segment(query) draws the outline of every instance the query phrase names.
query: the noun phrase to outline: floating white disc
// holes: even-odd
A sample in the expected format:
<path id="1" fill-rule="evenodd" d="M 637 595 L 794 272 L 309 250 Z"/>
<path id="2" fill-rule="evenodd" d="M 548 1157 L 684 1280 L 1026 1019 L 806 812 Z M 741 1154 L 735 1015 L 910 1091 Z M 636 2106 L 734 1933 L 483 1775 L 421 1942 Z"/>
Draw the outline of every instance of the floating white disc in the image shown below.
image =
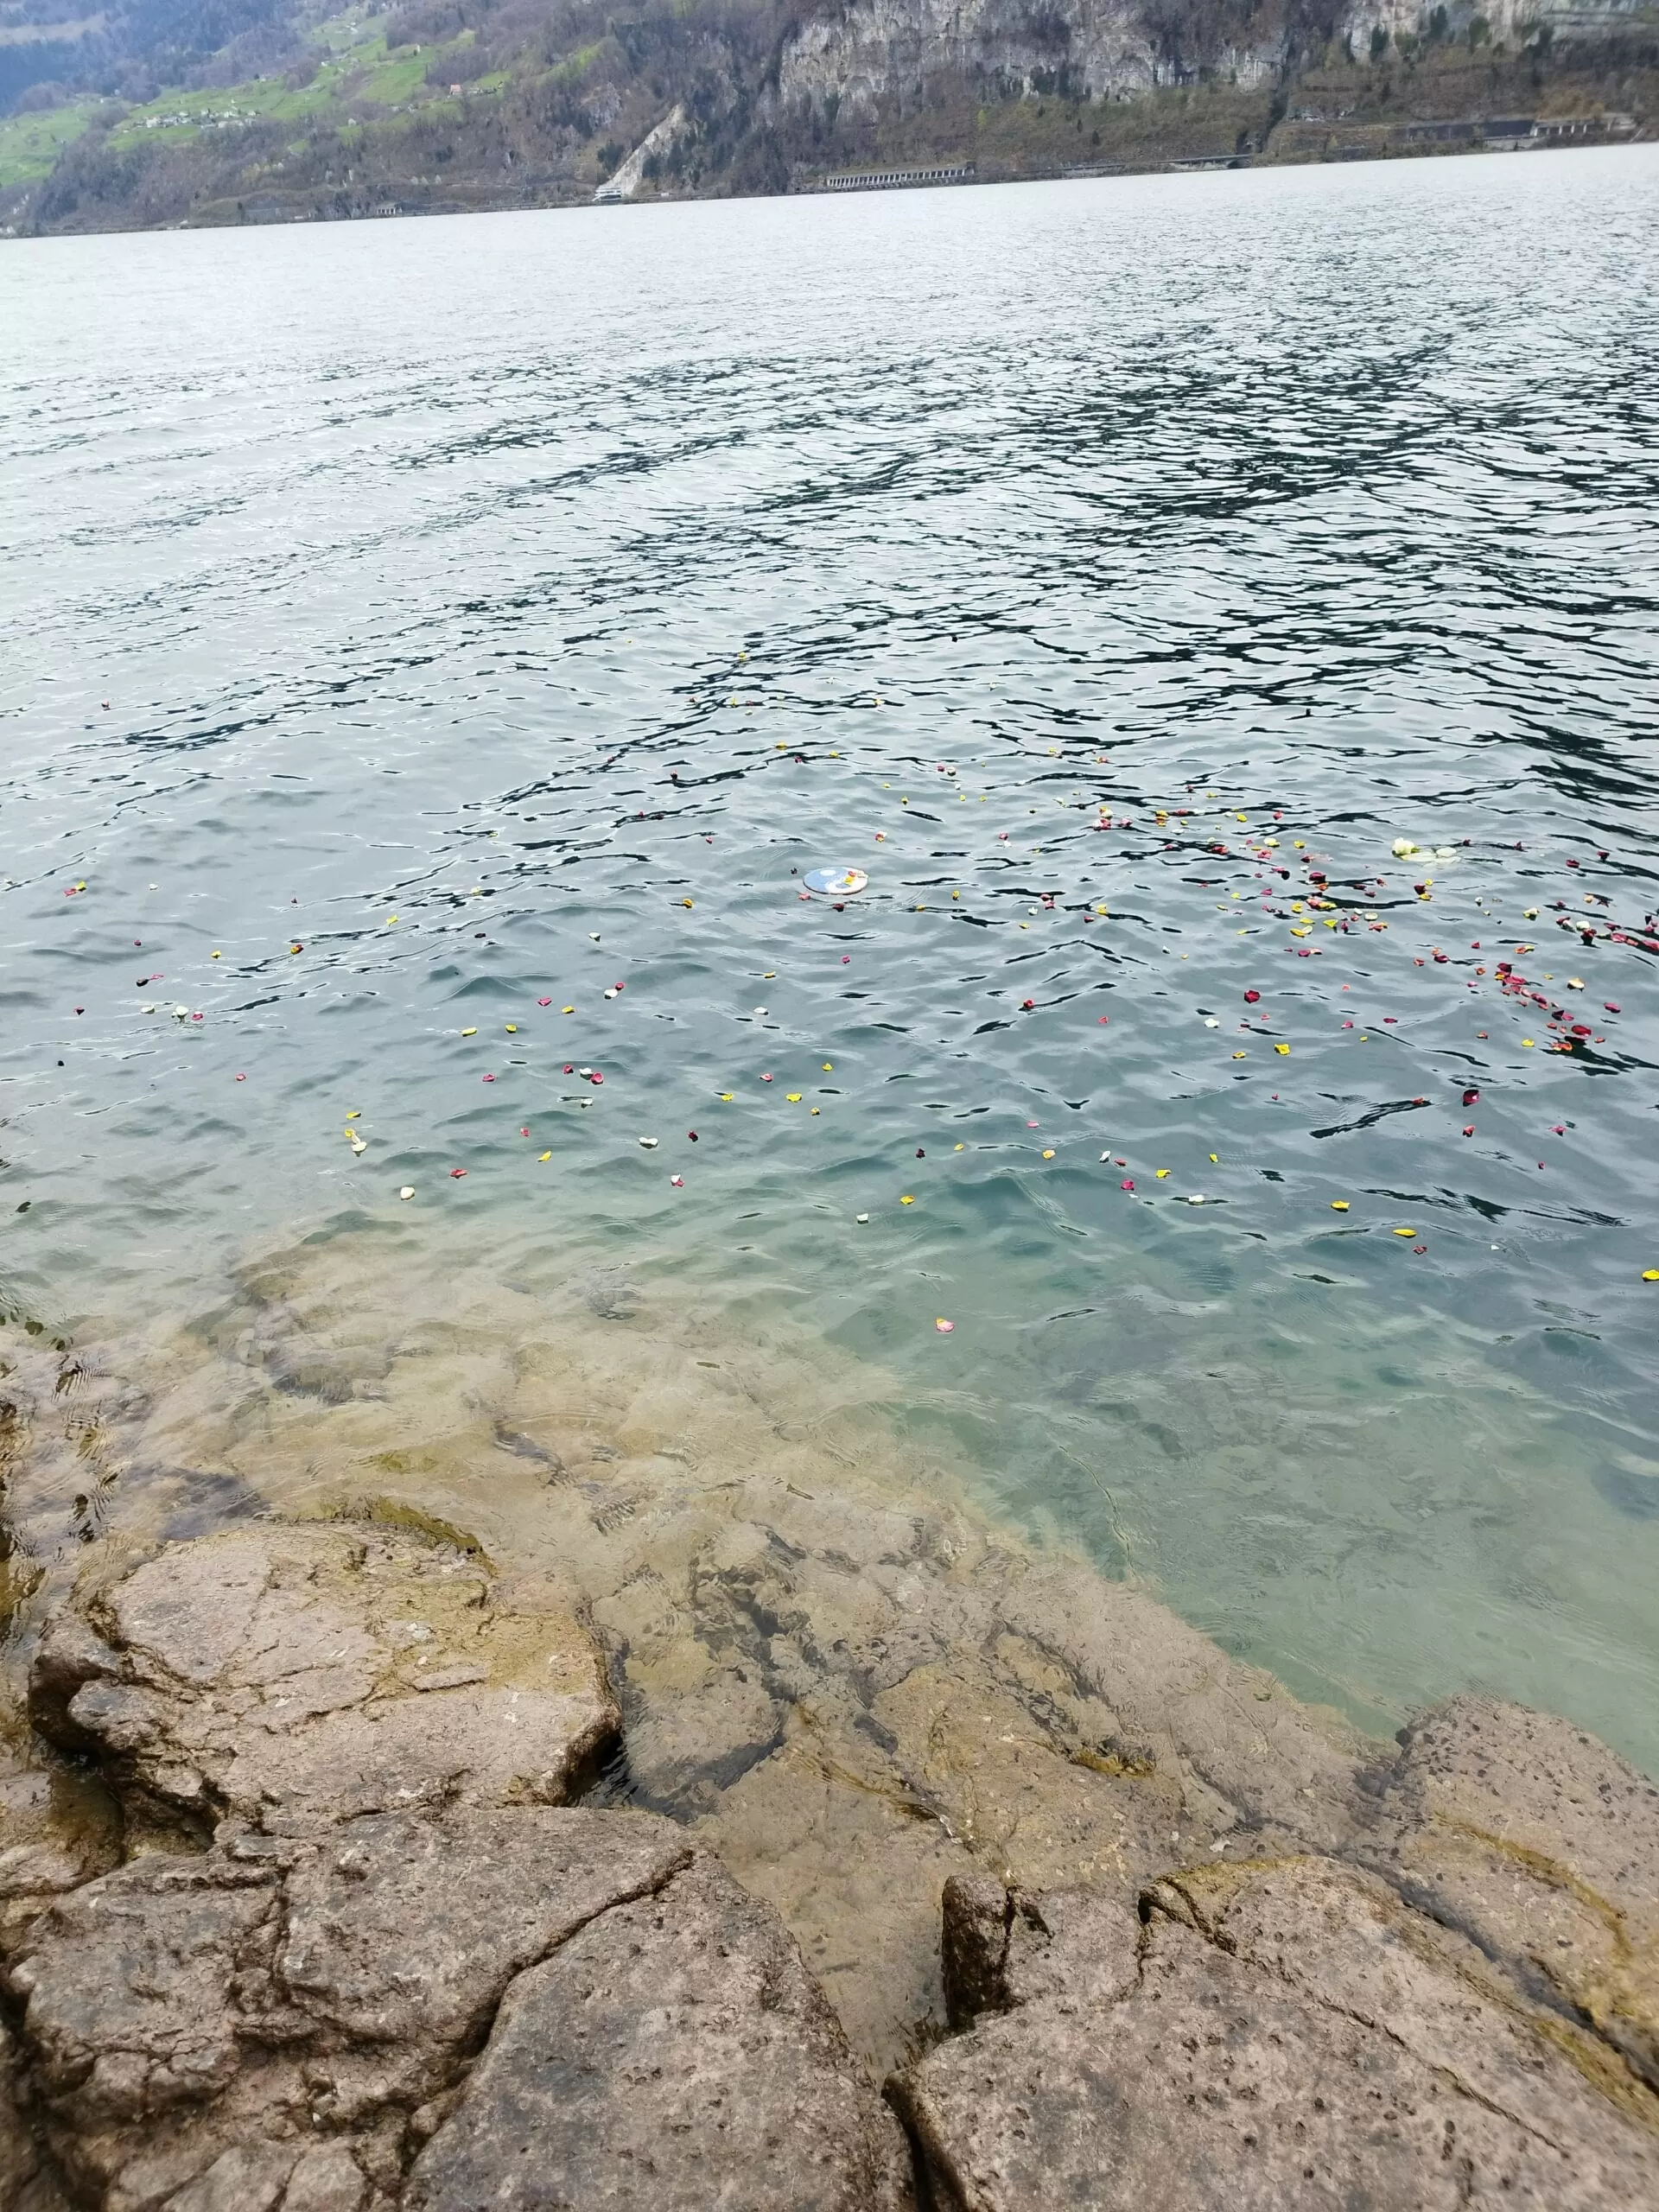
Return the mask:
<path id="1" fill-rule="evenodd" d="M 805 889 L 817 895 L 838 899 L 855 896 L 867 887 L 868 879 L 866 872 L 854 868 L 826 868 L 810 871 L 804 879 Z"/>

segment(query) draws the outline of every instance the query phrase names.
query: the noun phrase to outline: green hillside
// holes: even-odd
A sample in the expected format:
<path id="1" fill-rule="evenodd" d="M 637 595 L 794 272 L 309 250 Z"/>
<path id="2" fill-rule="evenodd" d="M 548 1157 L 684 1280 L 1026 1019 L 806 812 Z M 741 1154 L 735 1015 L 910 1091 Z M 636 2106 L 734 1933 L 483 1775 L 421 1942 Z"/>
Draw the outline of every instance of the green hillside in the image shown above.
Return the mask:
<path id="1" fill-rule="evenodd" d="M 791 44 L 809 16 L 804 0 L 662 0 L 625 19 L 572 0 L 422 0 L 397 12 L 280 18 L 178 65 L 179 80 L 156 82 L 154 50 L 110 61 L 93 84 L 28 86 L 0 124 L 0 221 L 14 232 L 310 219 L 581 202 L 591 199 L 642 138 L 677 109 L 683 118 L 636 181 L 635 197 L 809 190 L 838 170 L 969 162 L 987 179 L 1211 162 L 1348 160 L 1471 150 L 1491 117 L 1578 118 L 1591 139 L 1643 135 L 1659 119 L 1659 31 L 1637 16 L 1577 41 L 1533 29 L 1505 43 L 1476 15 L 1457 25 L 1439 8 L 1421 38 L 1374 36 L 1361 48 L 1287 0 L 1191 0 L 1187 65 L 1131 95 L 1090 97 L 1059 49 L 1069 33 L 1059 17 L 1055 67 L 1033 68 L 1024 47 L 1004 67 L 949 71 L 854 106 L 836 87 L 791 91 Z M 1238 56 L 1249 42 L 1278 61 L 1241 82 Z M 1461 140 L 1422 127 L 1460 118 L 1474 126 Z"/>

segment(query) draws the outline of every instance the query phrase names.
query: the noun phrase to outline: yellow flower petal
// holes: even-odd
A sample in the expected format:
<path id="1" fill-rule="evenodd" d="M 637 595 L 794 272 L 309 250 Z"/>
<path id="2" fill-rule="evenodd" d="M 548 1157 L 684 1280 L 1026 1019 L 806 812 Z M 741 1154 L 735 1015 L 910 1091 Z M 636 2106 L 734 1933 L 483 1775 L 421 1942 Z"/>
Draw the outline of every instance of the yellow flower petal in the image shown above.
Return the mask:
<path id="1" fill-rule="evenodd" d="M 1172 1171 L 1165 1169 L 1155 1171 L 1156 1179 L 1163 1179 L 1166 1178 Z"/>
<path id="2" fill-rule="evenodd" d="M 1350 1211 L 1350 1202 L 1344 1201 L 1331 1201 L 1332 1210 L 1341 1211 Z"/>
<path id="3" fill-rule="evenodd" d="M 477 1033 L 476 1026 L 461 1029 L 460 1033 L 464 1037 L 474 1036 Z"/>
<path id="4" fill-rule="evenodd" d="M 904 1205 L 911 1205 L 915 1202 L 912 1195 L 903 1195 L 900 1199 L 900 1204 Z"/>
<path id="5" fill-rule="evenodd" d="M 1287 1043 L 1279 1042 L 1274 1045 L 1274 1049 L 1277 1053 L 1283 1055 L 1289 1055 L 1291 1048 Z"/>
<path id="6" fill-rule="evenodd" d="M 1415 1236 L 1418 1233 L 1414 1228 L 1405 1227 L 1396 1227 L 1393 1232 L 1396 1236 L 1410 1238 Z"/>

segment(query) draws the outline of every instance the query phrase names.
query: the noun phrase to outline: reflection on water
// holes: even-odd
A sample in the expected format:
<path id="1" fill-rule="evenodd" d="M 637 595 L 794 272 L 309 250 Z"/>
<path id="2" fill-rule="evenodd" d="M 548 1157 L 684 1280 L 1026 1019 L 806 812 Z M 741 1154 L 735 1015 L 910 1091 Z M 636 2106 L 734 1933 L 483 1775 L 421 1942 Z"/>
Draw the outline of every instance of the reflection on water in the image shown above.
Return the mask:
<path id="1" fill-rule="evenodd" d="M 1655 875 L 1656 157 L 1636 148 L 1531 165 L 1452 164 L 610 213 L 573 216 L 23 245 L 5 257 L 6 591 L 26 620 L 6 673 L 0 1104 L 7 1294 L 137 1400 L 31 1484 L 23 1535 L 46 1562 L 128 1491 L 190 1525 L 370 1476 L 441 1512 L 524 1492 L 512 1547 L 567 1541 L 564 1496 L 621 1512 L 632 1478 L 576 1449 L 634 1397 L 600 1356 L 633 1301 L 752 1360 L 816 1424 L 813 1363 L 862 1408 L 852 1462 L 906 1495 L 951 1485 L 1151 1585 L 1231 1647 L 1374 1726 L 1470 1681 L 1570 1712 L 1654 1768 L 1659 1486 L 1652 1395 Z M 259 1256 L 314 1231 L 357 1288 L 265 1298 Z M 520 1404 L 518 1352 L 556 1311 L 560 1402 Z M 847 861 L 872 881 L 841 910 L 800 893 L 807 868 Z M 715 1401 L 675 1417 L 719 1460 Z"/>

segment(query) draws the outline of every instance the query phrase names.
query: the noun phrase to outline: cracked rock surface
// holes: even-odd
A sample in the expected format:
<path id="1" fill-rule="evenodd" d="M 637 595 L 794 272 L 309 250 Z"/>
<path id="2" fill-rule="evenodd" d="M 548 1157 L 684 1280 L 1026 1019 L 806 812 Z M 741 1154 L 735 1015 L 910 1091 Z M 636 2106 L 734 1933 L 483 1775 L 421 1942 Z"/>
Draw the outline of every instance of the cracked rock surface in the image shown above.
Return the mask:
<path id="1" fill-rule="evenodd" d="M 1542 2005 L 1587 2021 L 1653 2091 L 1659 2091 L 1659 1789 L 1568 1720 L 1470 1696 L 1431 1712 L 1402 1732 L 1402 1756 L 1381 1779 L 1379 1832 L 1372 1854 L 1394 1866 L 1400 1886 L 1435 1918 L 1461 1929 Z"/>
<path id="2" fill-rule="evenodd" d="M 222 1821 L 276 1834 L 311 1834 L 358 1813 L 423 1802 L 559 1802 L 587 1778 L 616 1733 L 619 1717 L 592 1641 L 552 1584 L 527 1581 L 504 1592 L 488 1569 L 461 1554 L 378 1529 L 321 1526 L 246 1529 L 162 1549 L 156 1556 L 79 1593 L 43 1636 L 32 1670 L 29 1709 L 36 1727 L 53 1742 L 95 1755 L 133 1805 L 160 1821 L 209 1829 Z"/>
<path id="3" fill-rule="evenodd" d="M 375 1529 L 267 1527 L 172 1547 L 82 1589 L 40 1643 L 31 1694 L 41 1724 L 99 1764 L 125 1844 L 99 1818 L 53 1828 L 40 1767 L 4 1777 L 20 1840 L 0 1861 L 0 1973 L 14 2030 L 0 2035 L 0 2204 L 20 2212 L 413 2212 L 498 2206 L 722 2207 L 750 2212 L 906 2212 L 912 2199 L 906 2144 L 782 1923 L 665 1817 L 545 1802 L 575 1788 L 614 1719 L 586 1634 L 543 1585 L 507 1592 L 466 1552 Z"/>
<path id="4" fill-rule="evenodd" d="M 529 1807 L 362 1815 L 313 1840 L 240 1836 L 200 1854 L 149 1853 L 51 1903 L 7 1965 L 41 2134 L 79 2202 L 117 2211 L 364 2212 L 366 2207 L 631 2203 L 898 2208 L 909 2201 L 904 2147 L 779 1923 L 692 1849 L 683 1831 L 653 1815 Z"/>
<path id="5" fill-rule="evenodd" d="M 20 2071 L 16 2042 L 8 2031 L 0 2026 L 0 2202 L 12 2212 L 65 2212 L 66 2202 L 45 2162 L 25 2111 L 19 2106 Z"/>
<path id="6" fill-rule="evenodd" d="M 1166 2212 L 1338 2211 L 1498 2204 L 1560 2212 L 1659 2205 L 1659 2101 L 1649 2082 L 1659 1796 L 1602 1745 L 1566 1724 L 1483 1699 L 1454 1699 L 1403 1732 L 1399 1758 L 1372 1777 L 1378 1810 L 1369 1830 L 1360 1798 L 1354 1859 L 1295 1853 L 1175 1872 L 1142 1890 L 1138 1915 L 1109 1896 L 1009 1891 L 981 1878 L 946 1890 L 944 1957 L 952 2018 L 967 2031 L 899 2073 L 889 2091 L 910 2126 L 937 2202 L 952 2212 L 1032 2212 L 1058 2204 Z"/>
<path id="7" fill-rule="evenodd" d="M 540 2212 L 544 2206 L 651 2207 L 653 2212 L 896 2212 L 912 2203 L 909 2160 L 900 2133 L 872 2095 L 831 2012 L 775 1913 L 743 1891 L 717 1864 L 702 1858 L 661 1891 L 603 1915 L 513 1986 L 460 2109 L 419 2158 L 404 2202 L 410 2212 L 486 2205 L 501 2212 Z"/>
<path id="8" fill-rule="evenodd" d="M 1659 1792 L 1579 1728 L 1481 1698 L 1453 1699 L 1382 1745 L 1224 1652 L 1142 1591 L 998 1529 L 836 1395 L 840 1370 L 792 1380 L 689 1320 L 678 1341 L 645 1327 L 616 1282 L 561 1309 L 491 1281 L 388 1325 L 357 1277 L 304 1255 L 275 1263 L 250 1296 L 270 1325 L 166 1340 L 142 1402 L 97 1376 L 43 1374 L 18 1433 L 43 1442 L 1 1454 L 14 1663 L 34 1652 L 31 1712 L 58 1751 L 0 1713 L 0 2206 L 22 2212 L 483 2212 L 483 2207 L 884 2212 L 909 2202 L 904 2138 L 859 2063 L 873 2065 L 911 2127 L 928 2210 L 1411 2212 L 1446 2204 L 1657 2209 Z"/>

